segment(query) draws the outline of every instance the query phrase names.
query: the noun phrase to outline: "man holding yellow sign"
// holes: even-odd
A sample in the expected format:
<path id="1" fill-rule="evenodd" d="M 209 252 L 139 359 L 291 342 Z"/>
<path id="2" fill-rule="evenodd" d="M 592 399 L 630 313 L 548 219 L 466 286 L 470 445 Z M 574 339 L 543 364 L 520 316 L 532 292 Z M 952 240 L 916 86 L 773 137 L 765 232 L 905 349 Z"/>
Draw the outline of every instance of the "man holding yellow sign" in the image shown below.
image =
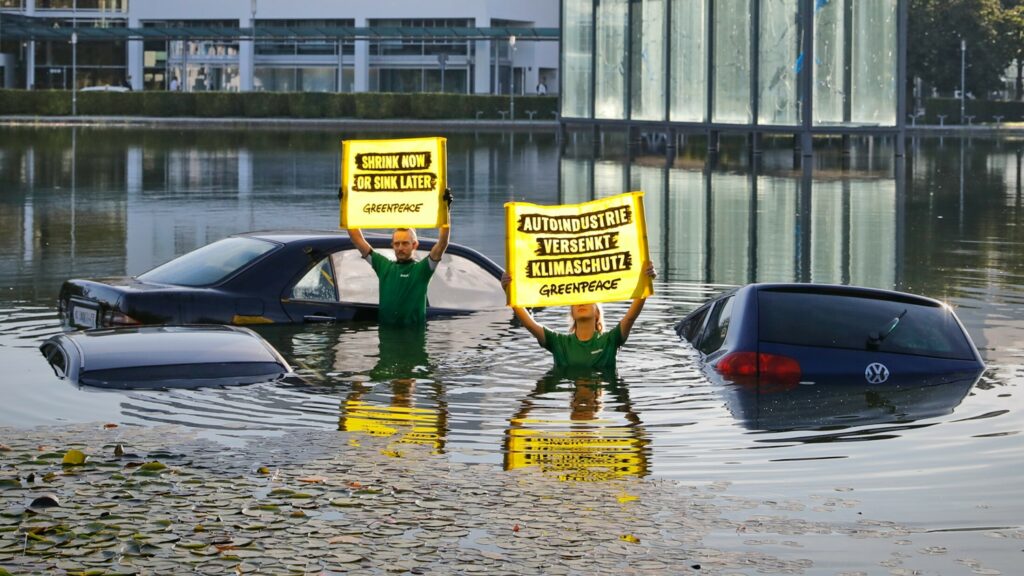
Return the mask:
<path id="1" fill-rule="evenodd" d="M 605 370 L 614 369 L 617 349 L 625 342 L 649 295 L 653 293 L 651 280 L 657 276 L 648 256 L 642 192 L 633 192 L 577 205 L 545 206 L 515 202 L 506 204 L 506 256 L 508 268 L 502 282 L 516 316 L 541 345 L 552 353 L 557 367 Z M 556 333 L 536 322 L 525 306 L 552 306 L 570 305 L 570 334 Z M 606 333 L 600 302 L 621 300 L 631 298 L 633 302 L 622 320 Z"/>
<path id="2" fill-rule="evenodd" d="M 416 138 L 415 139 L 343 141 L 341 205 L 341 227 L 347 228 L 354 245 L 371 265 L 379 280 L 379 320 L 381 324 L 419 326 L 425 323 L 427 290 L 429 282 L 449 243 L 451 194 L 446 187 L 446 140 L 442 138 Z M 361 232 L 361 228 L 395 228 L 392 239 L 395 261 L 374 251 Z M 414 227 L 439 227 L 438 239 L 425 260 L 417 261 L 413 258 L 419 243 Z"/>

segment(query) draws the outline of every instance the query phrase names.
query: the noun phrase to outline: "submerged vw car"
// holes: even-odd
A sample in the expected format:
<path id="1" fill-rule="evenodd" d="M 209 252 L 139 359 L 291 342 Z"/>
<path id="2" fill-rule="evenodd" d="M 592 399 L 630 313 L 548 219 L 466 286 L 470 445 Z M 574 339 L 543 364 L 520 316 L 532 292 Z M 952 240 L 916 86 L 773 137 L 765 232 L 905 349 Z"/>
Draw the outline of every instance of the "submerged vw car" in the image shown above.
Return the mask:
<path id="1" fill-rule="evenodd" d="M 883 388 L 946 385 L 958 382 L 975 383 L 985 366 L 971 339 L 951 308 L 936 300 L 898 292 L 847 286 L 804 284 L 753 284 L 721 294 L 695 310 L 676 325 L 678 336 L 695 346 L 712 377 L 755 389 L 762 393 L 790 391 L 802 387 L 851 385 Z"/>
<path id="2" fill-rule="evenodd" d="M 64 325 L 75 328 L 88 328 L 157 324 L 258 324 L 376 320 L 378 301 L 378 282 L 375 274 L 344 232 L 263 232 L 234 235 L 190 252 L 139 276 L 65 281 L 59 295 L 59 312 Z M 428 317 L 504 307 L 506 297 L 500 285 L 502 268 L 478 252 L 452 243 L 435 271 L 428 290 Z M 390 236 L 368 235 L 365 239 L 380 253 L 391 256 Z M 421 239 L 416 258 L 426 258 L 434 240 Z"/>

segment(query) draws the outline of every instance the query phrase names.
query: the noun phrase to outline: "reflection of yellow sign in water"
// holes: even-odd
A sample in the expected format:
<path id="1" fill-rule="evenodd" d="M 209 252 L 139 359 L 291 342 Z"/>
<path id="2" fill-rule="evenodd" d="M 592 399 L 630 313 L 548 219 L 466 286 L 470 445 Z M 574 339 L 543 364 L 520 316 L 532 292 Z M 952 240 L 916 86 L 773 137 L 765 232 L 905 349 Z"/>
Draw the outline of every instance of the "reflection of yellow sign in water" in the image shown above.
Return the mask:
<path id="1" fill-rule="evenodd" d="M 435 449 L 443 449 L 444 433 L 443 417 L 439 410 L 411 407 L 374 405 L 360 400 L 348 400 L 343 403 L 339 429 L 350 432 L 360 432 L 371 436 L 388 437 L 399 435 L 397 443 L 430 445 Z"/>
<path id="2" fill-rule="evenodd" d="M 506 261 L 512 280 L 509 292 L 509 304 L 513 306 L 554 306 L 585 302 L 619 301 L 653 294 L 651 281 L 642 271 L 648 252 L 642 192 L 632 192 L 576 205 L 545 206 L 516 202 L 506 203 Z"/>
<path id="3" fill-rule="evenodd" d="M 528 467 L 537 467 L 540 471 L 556 473 L 561 481 L 601 481 L 626 476 L 644 477 L 647 472 L 647 463 L 644 451 L 645 441 L 638 437 L 634 429 L 626 427 L 609 427 L 582 431 L 570 430 L 553 431 L 512 427 L 508 431 L 505 468 L 509 470 Z"/>
<path id="4" fill-rule="evenodd" d="M 342 146 L 342 181 L 341 228 L 439 227 L 447 223 L 448 213 L 444 206 L 442 197 L 447 185 L 446 139 L 438 137 L 383 140 L 345 140 Z"/>

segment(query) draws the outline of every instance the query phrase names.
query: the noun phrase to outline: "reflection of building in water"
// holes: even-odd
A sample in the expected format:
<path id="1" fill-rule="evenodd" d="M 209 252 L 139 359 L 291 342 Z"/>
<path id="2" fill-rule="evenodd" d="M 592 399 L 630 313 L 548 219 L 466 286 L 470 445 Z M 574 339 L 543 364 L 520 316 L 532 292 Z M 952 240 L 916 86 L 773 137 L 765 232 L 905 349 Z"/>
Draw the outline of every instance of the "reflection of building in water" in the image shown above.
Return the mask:
<path id="1" fill-rule="evenodd" d="M 607 383 L 594 380 L 574 381 L 548 376 L 539 382 L 534 392 L 524 399 L 520 410 L 510 421 L 505 440 L 505 469 L 535 468 L 542 472 L 554 474 L 563 481 L 600 481 L 629 476 L 642 477 L 648 473 L 647 440 L 629 401 L 627 388 L 621 383 Z M 604 399 L 606 393 L 612 396 L 613 405 L 606 410 Z M 569 395 L 567 420 L 565 399 Z"/>
<path id="2" fill-rule="evenodd" d="M 655 264 L 676 279 L 712 284 L 744 284 L 752 282 L 794 281 L 854 284 L 891 289 L 897 286 L 902 276 L 903 218 L 900 181 L 896 177 L 851 179 L 812 178 L 810 165 L 799 175 L 748 174 L 650 165 L 624 160 L 563 157 L 561 161 L 561 196 L 563 203 L 579 202 L 631 190 L 644 190 L 649 242 Z"/>

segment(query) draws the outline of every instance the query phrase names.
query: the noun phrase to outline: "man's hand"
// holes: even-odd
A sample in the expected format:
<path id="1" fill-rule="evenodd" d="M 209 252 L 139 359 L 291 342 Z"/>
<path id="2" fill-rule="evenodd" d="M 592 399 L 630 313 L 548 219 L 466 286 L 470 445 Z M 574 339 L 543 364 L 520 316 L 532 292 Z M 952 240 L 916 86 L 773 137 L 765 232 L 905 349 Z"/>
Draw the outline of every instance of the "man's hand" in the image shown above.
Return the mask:
<path id="1" fill-rule="evenodd" d="M 653 280 L 657 277 L 657 274 L 653 262 L 647 260 L 644 270 L 644 274 Z"/>
<path id="2" fill-rule="evenodd" d="M 503 290 L 507 292 L 511 282 L 511 277 L 509 272 L 505 271 L 502 276 L 501 281 L 501 285 Z"/>

